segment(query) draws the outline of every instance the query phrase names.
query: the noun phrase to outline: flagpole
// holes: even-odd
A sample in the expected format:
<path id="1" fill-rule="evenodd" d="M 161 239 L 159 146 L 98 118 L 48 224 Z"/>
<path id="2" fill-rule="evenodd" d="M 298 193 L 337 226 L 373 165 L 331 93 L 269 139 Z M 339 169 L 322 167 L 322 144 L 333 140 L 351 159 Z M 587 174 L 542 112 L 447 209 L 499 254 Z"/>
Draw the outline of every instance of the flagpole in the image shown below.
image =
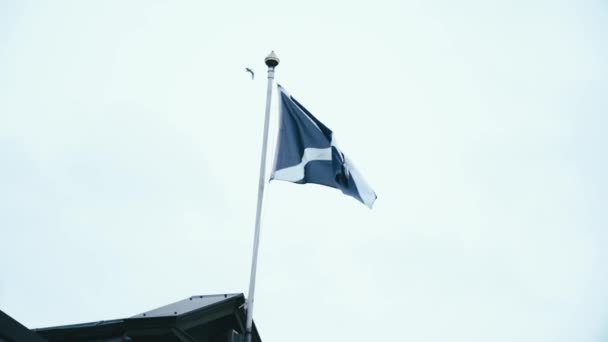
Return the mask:
<path id="1" fill-rule="evenodd" d="M 271 98 L 275 67 L 279 64 L 279 59 L 273 51 L 265 58 L 265 63 L 268 67 L 268 79 L 264 126 L 262 148 L 258 189 L 258 193 L 256 213 L 254 238 L 250 280 L 249 287 L 249 291 L 246 304 L 247 311 L 246 330 L 246 342 L 252 342 L 252 333 L 254 296 L 256 276 L 257 260 L 259 245 L 262 208 L 266 179 L 266 161 L 270 111 Z"/>

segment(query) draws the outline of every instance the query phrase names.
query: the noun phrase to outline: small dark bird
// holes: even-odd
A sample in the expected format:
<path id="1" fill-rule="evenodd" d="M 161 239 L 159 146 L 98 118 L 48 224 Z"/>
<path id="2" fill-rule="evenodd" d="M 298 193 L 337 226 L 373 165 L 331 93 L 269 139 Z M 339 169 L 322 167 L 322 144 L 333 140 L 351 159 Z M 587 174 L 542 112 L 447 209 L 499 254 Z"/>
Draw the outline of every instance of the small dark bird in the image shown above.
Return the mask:
<path id="1" fill-rule="evenodd" d="M 249 68 L 245 68 L 246 72 L 249 72 L 251 75 L 252 81 L 254 78 L 254 74 L 253 70 L 252 70 Z"/>

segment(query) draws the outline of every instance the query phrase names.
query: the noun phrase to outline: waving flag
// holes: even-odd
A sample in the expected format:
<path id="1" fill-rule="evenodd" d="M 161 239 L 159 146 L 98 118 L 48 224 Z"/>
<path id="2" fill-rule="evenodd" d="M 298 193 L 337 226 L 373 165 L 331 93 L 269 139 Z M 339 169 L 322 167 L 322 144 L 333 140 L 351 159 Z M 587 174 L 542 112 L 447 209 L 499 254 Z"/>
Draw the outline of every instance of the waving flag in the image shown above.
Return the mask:
<path id="1" fill-rule="evenodd" d="M 281 180 L 300 184 L 311 183 L 323 185 L 339 189 L 345 194 L 353 197 L 371 208 L 377 197 L 375 193 L 367 184 L 351 162 L 336 145 L 332 131 L 317 119 L 279 85 L 280 123 L 274 168 L 270 179 Z"/>

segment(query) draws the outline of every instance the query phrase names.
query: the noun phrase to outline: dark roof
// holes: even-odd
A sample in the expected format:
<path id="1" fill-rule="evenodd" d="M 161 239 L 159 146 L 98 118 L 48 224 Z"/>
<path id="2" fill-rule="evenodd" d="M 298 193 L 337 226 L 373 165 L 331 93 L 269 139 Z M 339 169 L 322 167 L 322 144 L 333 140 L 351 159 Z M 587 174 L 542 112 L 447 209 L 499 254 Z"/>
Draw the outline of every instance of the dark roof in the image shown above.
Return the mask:
<path id="1" fill-rule="evenodd" d="M 243 294 L 219 294 L 217 295 L 193 296 L 183 300 L 157 308 L 134 316 L 131 318 L 158 317 L 168 317 L 187 314 L 203 308 L 215 305 L 224 301 L 225 300 L 241 296 Z"/>
<path id="2" fill-rule="evenodd" d="M 44 342 L 45 340 L 38 335 L 27 328 L 11 317 L 4 313 L 5 312 L 0 311 L 0 341 L 31 342 Z"/>
<path id="3" fill-rule="evenodd" d="M 243 294 L 223 294 L 217 295 L 193 296 L 180 301 L 127 318 L 46 328 L 33 330 L 49 341 L 66 342 L 87 341 L 106 342 L 129 341 L 161 341 L 165 342 L 178 341 L 200 342 L 232 341 L 235 333 L 244 334 L 245 328 L 246 312 L 244 308 L 245 300 Z M 254 342 L 262 342 L 254 325 Z"/>

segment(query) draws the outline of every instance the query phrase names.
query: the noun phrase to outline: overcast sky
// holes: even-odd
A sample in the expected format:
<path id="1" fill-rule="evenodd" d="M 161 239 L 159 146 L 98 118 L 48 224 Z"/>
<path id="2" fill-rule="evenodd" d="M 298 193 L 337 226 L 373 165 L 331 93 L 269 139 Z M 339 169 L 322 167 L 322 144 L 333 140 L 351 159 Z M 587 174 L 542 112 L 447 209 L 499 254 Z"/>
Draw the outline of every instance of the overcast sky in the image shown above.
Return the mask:
<path id="1" fill-rule="evenodd" d="M 508 341 L 595 342 L 608 340 L 608 157 L 608 43 L 608 4 L 604 1 L 315 1 L 271 1 L 0 1 L 0 309 L 31 328 L 126 317 L 197 294 L 247 292 L 266 89 L 264 58 L 273 48 L 281 59 L 276 80 L 335 132 L 340 148 L 353 160 L 379 196 L 373 211 L 335 189 L 273 181 L 267 188 L 254 317 L 264 341 Z M 271 144 L 274 150 L 277 97 L 274 91 Z M 257 75 L 253 82 L 243 68 L 253 67 Z"/>

